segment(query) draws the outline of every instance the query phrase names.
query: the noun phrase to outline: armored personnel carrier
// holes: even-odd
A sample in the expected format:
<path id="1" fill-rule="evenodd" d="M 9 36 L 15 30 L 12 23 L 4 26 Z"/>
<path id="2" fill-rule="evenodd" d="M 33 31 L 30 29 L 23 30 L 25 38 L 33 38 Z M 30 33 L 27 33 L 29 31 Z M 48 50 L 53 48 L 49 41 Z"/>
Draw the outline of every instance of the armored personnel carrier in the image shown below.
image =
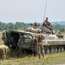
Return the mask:
<path id="1" fill-rule="evenodd" d="M 3 34 L 3 39 L 5 43 L 5 45 L 7 45 L 12 51 L 18 53 L 16 54 L 27 53 L 29 54 L 30 52 L 30 54 L 35 53 L 36 55 L 38 51 L 37 50 L 37 45 L 36 38 L 37 34 L 35 33 L 24 31 L 16 30 L 14 31 L 7 31 L 4 33 Z"/>
<path id="2" fill-rule="evenodd" d="M 25 31 L 21 30 L 11 31 L 7 31 L 4 33 L 3 34 L 3 40 L 4 40 L 6 45 L 10 46 L 8 47 L 14 50 L 16 50 L 16 49 L 21 51 L 19 52 L 23 52 L 25 49 L 27 53 L 28 50 L 29 51 L 28 54 L 29 52 L 34 53 L 39 53 L 37 52 L 41 51 L 41 47 L 42 48 L 42 52 L 46 53 L 45 54 L 49 53 L 60 52 L 65 51 L 65 40 L 64 35 L 60 34 L 54 34 L 53 30 L 53 26 L 51 25 L 52 24 L 47 21 L 49 19 L 46 19 L 42 26 L 40 27 L 42 28 L 38 28 L 37 25 L 33 25 L 33 27 L 29 28 L 26 30 Z"/>

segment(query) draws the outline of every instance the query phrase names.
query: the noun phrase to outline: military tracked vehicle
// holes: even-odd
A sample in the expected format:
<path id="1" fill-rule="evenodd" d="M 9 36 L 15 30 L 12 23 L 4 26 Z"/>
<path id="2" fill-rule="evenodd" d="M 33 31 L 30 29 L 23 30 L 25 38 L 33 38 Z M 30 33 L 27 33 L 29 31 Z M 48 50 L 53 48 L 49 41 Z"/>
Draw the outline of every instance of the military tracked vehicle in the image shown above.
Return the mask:
<path id="1" fill-rule="evenodd" d="M 52 27 L 51 23 L 48 22 L 48 19 L 46 20 L 45 21 L 41 27 L 40 29 L 40 27 L 36 27 L 36 25 L 33 25 L 33 27 L 29 28 L 25 31 L 17 30 L 19 31 L 6 31 L 3 35 L 4 38 L 2 39 L 4 40 L 6 45 L 8 45 L 11 49 L 16 50 L 14 49 L 20 50 L 21 53 L 23 50 L 24 50 L 32 52 L 37 53 L 41 52 L 41 48 L 42 48 L 42 52 L 45 53 L 49 53 L 60 52 L 65 51 L 65 40 L 64 35 L 60 34 L 54 34 L 53 29 L 53 25 Z M 41 34 L 41 38 L 40 36 Z"/>
<path id="2" fill-rule="evenodd" d="M 15 50 L 17 49 L 19 51 L 20 50 L 20 52 L 23 52 L 24 51 L 29 53 L 38 53 L 40 50 L 38 50 L 37 46 L 38 47 L 37 44 L 39 44 L 40 43 L 35 41 L 36 36 L 38 36 L 38 34 L 37 33 L 27 32 L 26 31 L 9 31 L 9 32 L 5 32 L 3 40 L 4 39 L 6 45 L 8 45 L 10 49 Z M 48 35 L 47 34 L 42 34 L 43 37 L 43 39 L 42 39 L 41 43 L 43 48 L 42 51 L 44 51 L 45 54 L 52 53 L 56 52 L 57 53 L 57 52 L 62 52 L 62 51 L 65 51 L 65 39 L 64 38 L 59 38 L 56 35 L 52 35 L 52 34 Z M 40 33 L 39 33 L 40 34 Z"/>
<path id="3" fill-rule="evenodd" d="M 37 53 L 37 46 L 35 40 L 36 34 L 31 32 L 23 31 L 18 30 L 16 31 L 7 31 L 3 33 L 3 39 L 5 43 L 5 45 L 6 45 L 12 50 L 13 50 L 14 53 L 15 51 L 19 54 L 24 53 L 31 53 L 29 54 L 34 53 L 38 54 Z"/>

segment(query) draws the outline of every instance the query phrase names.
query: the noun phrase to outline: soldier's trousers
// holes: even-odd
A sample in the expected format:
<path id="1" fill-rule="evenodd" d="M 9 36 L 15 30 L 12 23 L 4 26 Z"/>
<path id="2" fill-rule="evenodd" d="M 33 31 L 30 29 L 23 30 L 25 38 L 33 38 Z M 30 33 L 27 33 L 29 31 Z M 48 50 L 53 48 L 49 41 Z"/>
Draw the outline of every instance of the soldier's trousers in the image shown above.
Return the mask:
<path id="1" fill-rule="evenodd" d="M 44 58 L 44 47 L 41 45 L 39 45 L 38 48 L 37 52 L 38 52 L 40 58 L 41 54 Z"/>

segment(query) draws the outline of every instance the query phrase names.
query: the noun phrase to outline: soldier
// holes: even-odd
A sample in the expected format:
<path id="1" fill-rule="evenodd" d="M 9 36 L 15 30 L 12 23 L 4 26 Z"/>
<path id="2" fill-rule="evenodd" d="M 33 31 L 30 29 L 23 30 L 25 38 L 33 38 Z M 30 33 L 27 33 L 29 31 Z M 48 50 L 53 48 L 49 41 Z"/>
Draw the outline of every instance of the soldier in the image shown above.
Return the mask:
<path id="1" fill-rule="evenodd" d="M 42 41 L 44 39 L 43 35 L 39 33 L 39 34 L 36 35 L 35 44 L 36 44 L 35 48 L 36 46 L 37 53 L 39 56 L 39 58 L 41 58 L 41 54 L 44 58 L 44 54 L 43 49 L 44 51 Z"/>
<path id="2" fill-rule="evenodd" d="M 53 28 L 52 24 L 48 21 L 48 17 L 47 16 L 43 24 L 43 32 L 49 33 L 53 33 Z"/>
<path id="3" fill-rule="evenodd" d="M 51 23 L 48 21 L 48 17 L 46 17 L 46 19 L 43 24 L 45 26 L 51 30 L 52 30 L 52 26 L 53 27 Z"/>

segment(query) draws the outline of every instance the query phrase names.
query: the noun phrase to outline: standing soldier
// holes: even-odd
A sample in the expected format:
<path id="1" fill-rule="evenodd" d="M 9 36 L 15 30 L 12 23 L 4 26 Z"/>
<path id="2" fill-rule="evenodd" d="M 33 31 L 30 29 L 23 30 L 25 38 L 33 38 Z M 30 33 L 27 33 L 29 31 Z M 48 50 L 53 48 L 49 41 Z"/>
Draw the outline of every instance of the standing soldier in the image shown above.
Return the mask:
<path id="1" fill-rule="evenodd" d="M 44 58 L 44 54 L 43 50 L 44 52 L 42 40 L 44 39 L 43 35 L 41 33 L 37 33 L 39 34 L 36 34 L 36 44 L 35 42 L 36 45 L 37 53 L 39 56 L 39 58 L 41 58 L 41 54 Z"/>

